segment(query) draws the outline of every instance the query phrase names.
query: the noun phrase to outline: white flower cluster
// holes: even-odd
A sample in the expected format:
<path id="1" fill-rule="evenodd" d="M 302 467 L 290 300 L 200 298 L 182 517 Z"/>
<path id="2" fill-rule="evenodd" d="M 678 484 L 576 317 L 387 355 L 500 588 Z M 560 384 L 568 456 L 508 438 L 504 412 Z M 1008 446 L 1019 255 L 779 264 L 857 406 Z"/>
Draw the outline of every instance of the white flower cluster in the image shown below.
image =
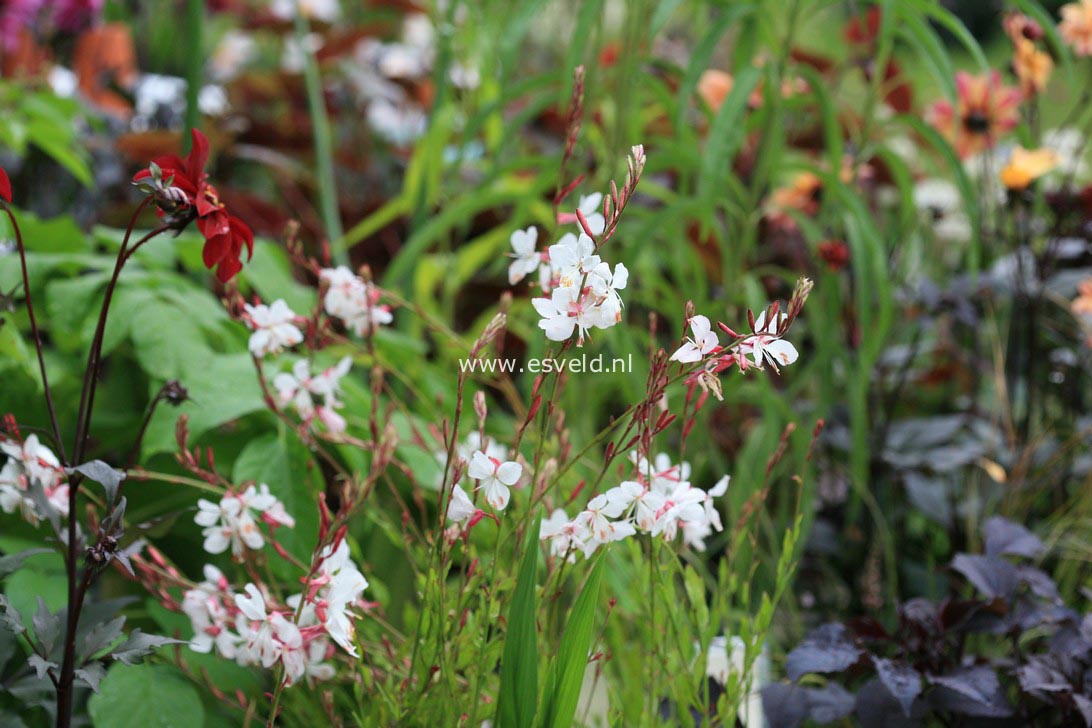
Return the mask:
<path id="1" fill-rule="evenodd" d="M 514 231 L 510 240 L 514 251 L 509 269 L 509 282 L 514 285 L 537 271 L 539 275 L 539 286 L 547 296 L 533 299 L 532 303 L 542 319 L 539 324 L 551 341 L 566 341 L 576 332 L 578 346 L 582 346 L 588 330 L 610 328 L 621 320 L 622 301 L 618 291 L 625 289 L 628 282 L 628 270 L 620 262 L 613 269 L 597 255 L 595 243 L 580 226 L 577 233 L 569 232 L 543 252 L 537 250 L 537 228 Z M 605 228 L 605 217 L 597 211 L 602 200 L 600 192 L 581 198 L 578 207 L 593 235 L 599 235 Z M 576 215 L 563 218 L 576 221 Z"/>
<path id="2" fill-rule="evenodd" d="M 750 366 L 761 368 L 768 363 L 776 372 L 780 366 L 789 366 L 798 359 L 798 352 L 792 343 L 781 338 L 779 331 L 781 325 L 789 316 L 782 312 L 767 322 L 765 310 L 754 320 L 754 334 L 740 337 L 734 352 L 717 357 L 722 351 L 718 337 L 712 330 L 711 322 L 705 315 L 694 315 L 689 322 L 692 335 L 672 355 L 669 359 L 683 363 L 697 363 L 709 356 L 714 356 L 709 368 L 721 370 L 736 363 L 742 370 Z M 747 356 L 752 357 L 748 363 Z"/>
<path id="3" fill-rule="evenodd" d="M 378 303 L 381 293 L 379 289 L 352 272 L 347 267 L 341 266 L 333 269 L 323 269 L 320 273 L 320 280 L 327 286 L 323 301 L 324 309 L 327 315 L 342 320 L 347 328 L 359 336 L 368 335 L 380 326 L 390 324 L 394 319 L 389 307 Z"/>
<path id="4" fill-rule="evenodd" d="M 297 414 L 306 425 L 313 427 L 316 422 L 321 422 L 330 433 L 337 434 L 346 430 L 346 420 L 336 411 L 344 405 L 338 398 L 340 381 L 350 370 L 352 362 L 351 357 L 344 357 L 334 366 L 326 369 L 317 374 L 312 373 L 311 362 L 307 360 L 297 361 L 290 372 L 283 372 L 276 375 L 273 380 L 273 386 L 277 391 L 281 406 L 291 405 Z"/>
<path id="5" fill-rule="evenodd" d="M 285 301 L 279 299 L 269 306 L 262 304 L 254 305 L 246 304 L 244 320 L 246 324 L 253 332 L 249 340 L 248 347 L 253 356 L 261 358 L 269 354 L 277 354 L 302 342 L 304 336 L 295 323 L 300 319 L 290 308 Z"/>
<path id="6" fill-rule="evenodd" d="M 184 593 L 181 609 L 190 619 L 194 632 L 190 645 L 195 652 L 205 653 L 213 651 L 244 666 L 255 665 L 271 668 L 279 662 L 284 666 L 286 684 L 290 685 L 302 677 L 326 681 L 334 676 L 334 668 L 328 661 L 334 654 L 331 639 L 352 656 L 357 656 L 353 607 L 369 584 L 351 560 L 347 544 L 343 539 L 337 548 L 325 547 L 322 561 L 309 583 L 308 594 L 296 594 L 287 599 L 283 608 L 271 608 L 261 589 L 252 583 L 245 585 L 243 594 L 235 593 L 225 576 L 213 565 L 204 566 L 205 580 Z"/>
<path id="7" fill-rule="evenodd" d="M 496 511 L 504 511 L 510 500 L 510 489 L 517 486 L 523 475 L 523 464 L 508 460 L 508 448 L 488 438 L 483 442 L 479 432 L 473 431 L 456 450 L 457 456 L 460 460 L 468 463 L 466 473 L 468 478 L 477 482 L 474 491 L 481 491 L 486 502 Z M 457 530 L 472 526 L 484 515 L 460 484 L 455 484 L 446 513 L 448 519 L 456 524 Z M 436 456 L 441 463 L 446 463 L 446 453 L 440 451 Z"/>
<path id="8" fill-rule="evenodd" d="M 204 549 L 211 554 L 223 553 L 230 546 L 235 557 L 242 557 L 245 547 L 255 551 L 264 547 L 265 539 L 258 522 L 263 521 L 270 530 L 280 526 L 294 527 L 295 523 L 280 501 L 270 493 L 268 485 L 262 483 L 257 489 L 252 483 L 241 494 L 227 493 L 217 504 L 205 499 L 199 499 L 195 523 L 203 527 Z"/>
<path id="9" fill-rule="evenodd" d="M 707 491 L 695 487 L 689 482 L 690 466 L 685 462 L 673 466 L 666 454 L 660 454 L 651 462 L 637 455 L 633 458 L 637 473 L 635 480 L 626 481 L 591 499 L 585 510 L 570 520 L 563 509 L 558 509 L 540 525 L 540 540 L 549 540 L 552 555 L 573 560 L 578 552 L 589 558 L 599 546 L 643 532 L 672 542 L 681 531 L 685 543 L 696 550 L 705 551 L 705 538 L 724 528 L 713 500 L 726 492 L 730 478 L 725 476 Z"/>
<path id="10" fill-rule="evenodd" d="M 0 452 L 7 456 L 7 461 L 0 470 L 0 508 L 5 513 L 12 513 L 18 510 L 27 521 L 36 524 L 47 514 L 41 513 L 30 492 L 31 486 L 40 486 L 49 505 L 63 516 L 67 516 L 69 488 L 64 471 L 56 455 L 47 447 L 40 443 L 37 435 L 31 434 L 21 443 L 0 436 Z"/>

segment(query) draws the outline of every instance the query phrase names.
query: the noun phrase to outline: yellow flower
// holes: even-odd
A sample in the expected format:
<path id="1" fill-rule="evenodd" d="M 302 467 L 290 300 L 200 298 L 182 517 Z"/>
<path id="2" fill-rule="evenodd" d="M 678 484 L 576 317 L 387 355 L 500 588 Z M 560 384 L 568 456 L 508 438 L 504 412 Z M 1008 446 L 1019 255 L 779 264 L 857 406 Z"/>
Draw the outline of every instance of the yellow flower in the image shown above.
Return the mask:
<path id="1" fill-rule="evenodd" d="M 1025 94 L 1030 95 L 1041 91 L 1045 88 L 1053 69 L 1054 62 L 1049 54 L 1037 48 L 1034 42 L 1025 38 L 1017 38 L 1013 61 L 1013 69 Z"/>
<path id="2" fill-rule="evenodd" d="M 1059 162 L 1057 153 L 1049 149 L 1027 150 L 1021 147 L 1015 147 L 1008 163 L 1002 170 L 1000 174 L 1001 181 L 1008 189 L 1017 191 L 1026 189 L 1030 184 L 1055 168 Z"/>
<path id="3" fill-rule="evenodd" d="M 1092 55 L 1092 0 L 1080 0 L 1080 2 L 1069 3 L 1060 9 L 1062 20 L 1058 28 L 1060 35 L 1073 49 L 1078 56 L 1087 56 Z"/>

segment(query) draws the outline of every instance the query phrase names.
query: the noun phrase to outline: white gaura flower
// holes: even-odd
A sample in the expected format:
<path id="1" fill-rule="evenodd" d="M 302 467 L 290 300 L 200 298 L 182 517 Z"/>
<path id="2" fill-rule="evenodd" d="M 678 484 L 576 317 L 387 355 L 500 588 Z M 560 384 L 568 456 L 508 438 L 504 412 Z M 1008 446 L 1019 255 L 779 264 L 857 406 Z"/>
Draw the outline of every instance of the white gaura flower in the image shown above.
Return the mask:
<path id="1" fill-rule="evenodd" d="M 577 520 L 588 529 L 591 538 L 597 545 L 619 540 L 636 533 L 633 524 L 627 521 L 611 521 L 611 519 L 620 517 L 631 501 L 627 501 L 623 494 L 612 494 L 609 490 L 608 493 L 597 495 L 588 502 L 586 510 L 577 516 Z"/>
<path id="2" fill-rule="evenodd" d="M 593 553 L 598 544 L 591 540 L 589 532 L 586 526 L 578 520 L 570 520 L 563 509 L 556 509 L 549 518 L 543 521 L 540 526 L 540 540 L 546 540 L 550 541 L 551 555 L 557 558 L 565 558 L 571 562 L 575 561 L 576 553 L 581 552 L 587 558 Z"/>
<path id="3" fill-rule="evenodd" d="M 245 304 L 246 323 L 253 332 L 249 341 L 249 350 L 256 357 L 262 357 L 268 354 L 275 354 L 287 348 L 291 348 L 303 341 L 303 335 L 293 322 L 298 318 L 284 300 L 279 299 L 269 306 Z"/>
<path id="4" fill-rule="evenodd" d="M 467 522 L 478 510 L 461 486 L 455 485 L 452 491 L 451 498 L 447 510 L 447 519 L 461 525 Z"/>
<path id="5" fill-rule="evenodd" d="M 469 477 L 479 482 L 478 489 L 483 490 L 487 502 L 496 510 L 505 510 L 510 498 L 510 488 L 518 482 L 522 474 L 522 465 L 513 461 L 503 462 L 491 458 L 480 452 L 475 452 L 472 458 L 467 471 Z"/>
<path id="6" fill-rule="evenodd" d="M 262 484 L 260 490 L 251 485 L 239 496 L 228 492 L 218 504 L 205 499 L 198 500 L 198 511 L 194 519 L 196 524 L 203 527 L 204 549 L 213 554 L 223 553 L 230 546 L 235 557 L 241 557 L 245 547 L 255 551 L 264 547 L 265 539 L 254 516 L 258 515 L 271 525 L 294 526 L 294 520 L 285 510 L 282 504 L 270 493 L 267 485 Z"/>
<path id="7" fill-rule="evenodd" d="M 511 255 L 514 259 L 508 268 L 509 284 L 514 285 L 537 270 L 542 260 L 542 256 L 536 249 L 538 232 L 536 227 L 532 226 L 524 230 L 516 230 L 511 234 L 510 243 L 514 251 Z"/>
<path id="8" fill-rule="evenodd" d="M 342 540 L 336 549 L 328 545 L 322 553 L 323 558 L 312 584 L 320 585 L 313 600 L 315 614 L 333 640 L 352 656 L 358 657 L 355 644 L 355 628 L 350 608 L 368 586 L 368 582 L 352 561 L 347 541 Z"/>
<path id="9" fill-rule="evenodd" d="M 781 323 L 788 318 L 787 314 L 781 312 L 769 322 L 765 321 L 766 312 L 762 311 L 756 319 L 754 329 L 755 333 L 741 342 L 739 349 L 742 355 L 750 354 L 756 367 L 761 368 L 767 361 L 777 372 L 780 366 L 788 366 L 795 362 L 799 356 L 795 347 L 789 342 L 780 338 L 777 332 Z"/>
<path id="10" fill-rule="evenodd" d="M 705 497 L 705 492 L 684 482 L 673 492 L 665 496 L 664 500 L 653 526 L 649 531 L 652 536 L 663 534 L 664 538 L 669 541 L 675 539 L 679 526 L 686 522 L 701 521 L 705 515 L 704 501 Z"/>
<path id="11" fill-rule="evenodd" d="M 578 336 L 578 346 L 582 346 L 588 330 L 595 327 L 602 321 L 602 317 L 592 297 L 576 288 L 577 287 L 562 287 L 554 288 L 549 298 L 534 298 L 531 303 L 542 318 L 539 322 L 539 327 L 543 329 L 547 338 L 553 341 L 564 341 L 572 337 L 575 330 Z"/>
<path id="12" fill-rule="evenodd" d="M 189 645 L 195 652 L 208 653 L 215 647 L 219 654 L 228 659 L 234 659 L 237 648 L 242 639 L 239 635 L 232 631 L 232 624 L 229 613 L 228 605 L 235 606 L 235 598 L 226 579 L 220 570 L 211 565 L 205 565 L 204 570 L 205 580 L 183 594 L 181 609 L 190 619 L 195 634 Z"/>
<path id="13" fill-rule="evenodd" d="M 295 363 L 291 373 L 283 372 L 276 375 L 273 380 L 273 386 L 277 391 L 281 406 L 290 404 L 305 424 L 312 425 L 316 419 L 324 424 L 329 432 L 336 434 L 345 430 L 345 420 L 335 411 L 343 405 L 337 398 L 340 381 L 350 370 L 352 362 L 351 357 L 344 357 L 337 365 L 328 368 L 316 375 L 312 375 L 310 361 L 302 360 Z M 315 397 L 320 398 L 320 403 L 316 403 Z"/>
<path id="14" fill-rule="evenodd" d="M 603 262 L 594 268 L 588 278 L 588 282 L 596 301 L 596 310 L 598 314 L 598 319 L 595 324 L 597 328 L 606 329 L 621 321 L 622 301 L 618 291 L 625 289 L 628 282 L 628 270 L 625 265 L 620 263 L 616 265 L 612 274 L 608 263 Z"/>
<path id="15" fill-rule="evenodd" d="M 366 299 L 366 288 L 363 280 L 344 265 L 331 269 L 324 269 L 320 271 L 320 278 L 327 286 L 323 301 L 324 310 L 328 315 L 343 319 L 349 318 L 355 315 Z"/>
<path id="16" fill-rule="evenodd" d="M 25 520 L 36 525 L 46 514 L 40 512 L 28 489 L 33 484 L 40 486 L 50 507 L 62 516 L 68 516 L 68 503 L 69 487 L 65 479 L 65 474 L 55 454 L 47 447 L 41 444 L 36 434 L 32 434 L 22 443 L 0 437 L 0 453 L 8 456 L 9 460 L 0 470 L 0 508 L 6 513 L 11 513 L 18 509 Z"/>
<path id="17" fill-rule="evenodd" d="M 589 195 L 583 196 L 580 199 L 577 207 L 584 216 L 590 230 L 596 236 L 600 235 L 605 229 L 605 219 L 602 213 L 600 212 L 603 198 L 602 193 L 596 192 Z"/>
<path id="18" fill-rule="evenodd" d="M 660 453 L 650 460 L 633 451 L 630 458 L 634 463 L 639 481 L 648 484 L 651 489 L 662 495 L 670 494 L 683 484 L 689 485 L 689 479 L 691 472 L 691 466 L 689 462 L 683 461 L 676 465 L 671 462 L 670 456 L 665 453 Z"/>
<path id="19" fill-rule="evenodd" d="M 378 288 L 367 282 L 344 266 L 332 269 L 323 269 L 320 273 L 320 278 L 327 286 L 323 301 L 324 310 L 330 316 L 341 319 L 349 329 L 359 336 L 367 335 L 379 327 L 392 323 L 393 319 L 389 306 L 378 304 L 382 293 Z"/>
<path id="20" fill-rule="evenodd" d="M 704 357 L 715 351 L 719 346 L 718 336 L 712 332 L 710 320 L 705 315 L 695 315 L 689 321 L 692 337 L 687 339 L 683 345 L 673 353 L 670 359 L 682 363 L 693 363 L 701 361 Z"/>
<path id="21" fill-rule="evenodd" d="M 338 20 L 341 14 L 341 10 L 339 0 L 271 0 L 270 10 L 274 15 L 283 20 L 290 20 L 294 18 L 297 11 L 305 18 L 330 24 Z"/>
<path id="22" fill-rule="evenodd" d="M 555 244 L 549 247 L 548 251 L 550 263 L 558 278 L 560 287 L 580 286 L 584 276 L 592 271 L 601 261 L 599 256 L 595 254 L 595 248 L 593 240 L 583 233 L 578 236 L 572 233 L 567 233 Z"/>

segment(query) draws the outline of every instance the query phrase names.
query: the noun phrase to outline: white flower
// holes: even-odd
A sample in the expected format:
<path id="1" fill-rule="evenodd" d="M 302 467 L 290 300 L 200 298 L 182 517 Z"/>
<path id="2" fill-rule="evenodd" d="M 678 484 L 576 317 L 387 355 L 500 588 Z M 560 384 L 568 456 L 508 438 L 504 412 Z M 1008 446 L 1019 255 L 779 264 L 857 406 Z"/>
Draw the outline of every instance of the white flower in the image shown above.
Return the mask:
<path id="1" fill-rule="evenodd" d="M 467 473 L 470 478 L 479 481 L 478 488 L 483 490 L 487 502 L 496 510 L 504 510 L 509 502 L 510 496 L 509 488 L 517 483 L 522 474 L 522 465 L 513 461 L 503 462 L 491 458 L 480 452 L 475 452 L 469 465 Z"/>
<path id="2" fill-rule="evenodd" d="M 789 342 L 780 338 L 777 332 L 780 324 L 788 318 L 787 314 L 781 313 L 768 323 L 764 320 L 766 311 L 762 311 L 757 318 L 754 325 L 755 334 L 743 340 L 740 345 L 739 350 L 742 354 L 751 354 L 755 366 L 761 368 L 765 362 L 770 363 L 777 372 L 778 367 L 790 365 L 798 359 L 798 353 L 795 347 Z"/>
<path id="3" fill-rule="evenodd" d="M 514 251 L 511 255 L 514 259 L 509 268 L 509 282 L 513 285 L 537 270 L 542 260 L 541 254 L 536 250 L 538 232 L 536 227 L 532 226 L 524 230 L 516 230 L 511 234 L 510 243 Z"/>
<path id="4" fill-rule="evenodd" d="M 628 282 L 628 269 L 621 263 L 617 264 L 612 274 L 608 263 L 603 262 L 594 268 L 588 278 L 592 293 L 596 299 L 596 310 L 598 314 L 597 328 L 606 329 L 621 321 L 621 312 L 623 304 L 618 291 L 625 289 Z"/>
<path id="5" fill-rule="evenodd" d="M 612 494 L 609 490 L 608 493 L 598 495 L 590 500 L 584 512 L 577 516 L 577 520 L 588 529 L 592 539 L 598 543 L 607 543 L 619 540 L 635 533 L 635 527 L 627 521 L 612 521 L 608 519 L 620 517 L 629 504 L 622 493 Z"/>
<path id="6" fill-rule="evenodd" d="M 368 588 L 368 582 L 352 561 L 347 541 L 342 540 L 336 549 L 328 545 L 322 553 L 323 558 L 314 581 L 322 586 L 314 598 L 315 613 L 331 638 L 352 656 L 358 657 L 354 640 L 355 629 L 349 609 L 359 598 L 364 589 Z"/>
<path id="7" fill-rule="evenodd" d="M 288 515 L 283 506 L 270 492 L 267 485 L 262 484 L 260 490 L 251 485 L 239 496 L 228 492 L 218 504 L 205 499 L 198 500 L 198 511 L 194 519 L 196 524 L 203 527 L 204 549 L 213 554 L 223 553 L 230 544 L 234 557 L 240 557 L 246 547 L 256 551 L 264 546 L 265 541 L 254 515 L 259 514 L 272 525 L 294 526 L 294 520 Z"/>
<path id="8" fill-rule="evenodd" d="M 461 486 L 455 485 L 452 492 L 450 501 L 447 510 L 447 519 L 461 525 L 469 520 L 478 510 Z"/>
<path id="9" fill-rule="evenodd" d="M 550 262 L 559 279 L 559 285 L 563 287 L 580 286 L 583 276 L 589 273 L 601 262 L 599 256 L 594 254 L 595 248 L 593 240 L 583 233 L 578 236 L 568 232 L 555 244 L 549 247 L 548 252 Z"/>
<path id="10" fill-rule="evenodd" d="M 190 618 L 194 633 L 190 646 L 195 652 L 210 653 L 214 646 L 220 655 L 232 660 L 236 655 L 237 648 L 242 638 L 231 630 L 228 604 L 235 607 L 235 598 L 222 572 L 212 565 L 205 565 L 204 570 L 205 580 L 183 594 L 181 606 L 182 612 Z"/>
<path id="11" fill-rule="evenodd" d="M 46 515 L 41 513 L 29 492 L 29 488 L 32 484 L 40 486 L 51 508 L 63 516 L 68 516 L 68 501 L 69 489 L 63 469 L 55 454 L 47 447 L 41 444 L 36 434 L 32 434 L 22 443 L 0 437 L 0 452 L 10 458 L 0 470 L 0 508 L 6 513 L 12 513 L 17 509 L 28 522 L 35 524 Z"/>
<path id="12" fill-rule="evenodd" d="M 663 495 L 667 495 L 673 492 L 682 484 L 688 484 L 692 466 L 684 460 L 677 465 L 672 464 L 670 457 L 665 453 L 658 454 L 651 462 L 634 451 L 630 456 L 635 465 L 640 481 L 649 485 L 652 490 Z"/>
<path id="13" fill-rule="evenodd" d="M 578 209 L 584 216 L 590 230 L 596 236 L 600 235 L 605 229 L 605 219 L 600 211 L 603 197 L 602 193 L 596 192 L 589 195 L 581 197 L 578 204 Z"/>
<path id="14" fill-rule="evenodd" d="M 582 346 L 588 330 L 598 326 L 602 321 L 601 313 L 595 305 L 595 300 L 575 287 L 562 286 L 554 289 L 549 298 L 534 298 L 531 303 L 542 318 L 539 322 L 539 327 L 544 330 L 547 338 L 553 341 L 564 341 L 570 338 L 576 330 L 578 337 L 578 346 Z"/>
<path id="15" fill-rule="evenodd" d="M 339 433 L 345 429 L 345 420 L 335 411 L 343 405 L 337 398 L 340 381 L 350 370 L 352 362 L 351 357 L 344 357 L 337 365 L 328 368 L 316 375 L 311 375 L 311 364 L 306 360 L 297 361 L 294 365 L 291 373 L 281 372 L 273 378 L 273 386 L 277 391 L 281 405 L 291 404 L 305 424 L 312 425 L 316 419 L 324 424 L 330 433 Z M 321 398 L 321 404 L 316 404 L 315 397 Z"/>
<path id="16" fill-rule="evenodd" d="M 507 460 L 508 452 L 507 448 L 492 438 L 487 437 L 483 447 L 481 433 L 476 430 L 469 432 L 464 442 L 457 445 L 455 453 L 457 460 L 464 460 L 470 462 L 475 452 L 481 451 L 489 458 L 502 461 Z M 435 481 L 435 489 L 442 487 L 443 471 L 447 464 L 447 450 L 438 450 L 434 452 L 441 469 Z"/>
<path id="17" fill-rule="evenodd" d="M 297 11 L 305 18 L 326 23 L 333 23 L 339 19 L 341 12 L 339 0 L 271 0 L 270 11 L 279 18 L 285 20 L 290 20 L 294 18 Z"/>
<path id="18" fill-rule="evenodd" d="M 567 558 L 570 562 L 575 560 L 576 553 L 581 552 L 588 558 L 595 549 L 598 544 L 590 540 L 590 535 L 586 526 L 577 520 L 570 521 L 563 509 L 556 509 L 549 518 L 543 521 L 540 526 L 540 540 L 550 540 L 551 555 L 558 558 Z"/>
<path id="19" fill-rule="evenodd" d="M 711 329 L 711 323 L 705 315 L 695 315 L 690 320 L 689 324 L 692 335 L 669 359 L 683 363 L 694 363 L 700 361 L 707 355 L 713 352 L 719 345 L 718 337 Z"/>
<path id="20" fill-rule="evenodd" d="M 253 331 L 249 341 L 249 350 L 256 357 L 279 353 L 283 349 L 293 347 L 303 341 L 303 335 L 293 322 L 297 317 L 284 300 L 279 299 L 270 306 L 245 304 L 246 323 Z"/>
<path id="21" fill-rule="evenodd" d="M 364 336 L 380 326 L 389 325 L 394 319 L 389 307 L 378 303 L 381 291 L 350 271 L 347 267 L 341 266 L 334 269 L 323 269 L 320 273 L 320 279 L 326 283 L 327 287 L 323 302 L 325 312 L 330 316 L 341 319 L 347 327 L 359 336 Z"/>

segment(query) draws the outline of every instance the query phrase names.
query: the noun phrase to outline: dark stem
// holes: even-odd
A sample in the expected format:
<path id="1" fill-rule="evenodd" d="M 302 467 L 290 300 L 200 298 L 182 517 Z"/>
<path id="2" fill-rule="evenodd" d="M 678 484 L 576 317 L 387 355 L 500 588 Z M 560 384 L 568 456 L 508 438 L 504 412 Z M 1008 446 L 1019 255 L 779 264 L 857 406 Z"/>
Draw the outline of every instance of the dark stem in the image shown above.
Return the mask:
<path id="1" fill-rule="evenodd" d="M 73 708 L 73 687 L 76 657 L 75 652 L 76 633 L 85 596 L 93 576 L 89 569 L 85 569 L 82 579 L 77 583 L 79 545 L 77 535 L 77 497 L 82 477 L 74 474 L 69 483 L 69 505 L 66 553 L 66 568 L 68 584 L 67 599 L 68 604 L 64 654 L 57 686 L 57 714 L 56 725 L 60 728 L 68 728 L 71 724 Z M 116 260 L 114 271 L 105 291 L 97 325 L 88 356 L 77 419 L 77 427 L 73 453 L 73 465 L 82 462 L 88 439 L 94 400 L 101 360 L 101 352 L 108 313 L 121 271 L 126 261 L 129 242 L 137 220 L 152 198 L 144 199 L 132 216 Z M 148 233 L 134 246 L 134 250 L 146 241 L 167 230 L 167 226 L 161 226 Z"/>
<path id="2" fill-rule="evenodd" d="M 35 344 L 48 412 L 55 442 L 58 449 L 62 463 L 68 464 L 67 458 L 54 405 L 52 392 L 48 380 L 44 358 L 44 351 L 34 311 L 26 258 L 26 253 L 20 230 L 13 214 L 6 204 L 0 202 L 12 225 L 20 257 L 24 293 L 30 325 Z"/>

